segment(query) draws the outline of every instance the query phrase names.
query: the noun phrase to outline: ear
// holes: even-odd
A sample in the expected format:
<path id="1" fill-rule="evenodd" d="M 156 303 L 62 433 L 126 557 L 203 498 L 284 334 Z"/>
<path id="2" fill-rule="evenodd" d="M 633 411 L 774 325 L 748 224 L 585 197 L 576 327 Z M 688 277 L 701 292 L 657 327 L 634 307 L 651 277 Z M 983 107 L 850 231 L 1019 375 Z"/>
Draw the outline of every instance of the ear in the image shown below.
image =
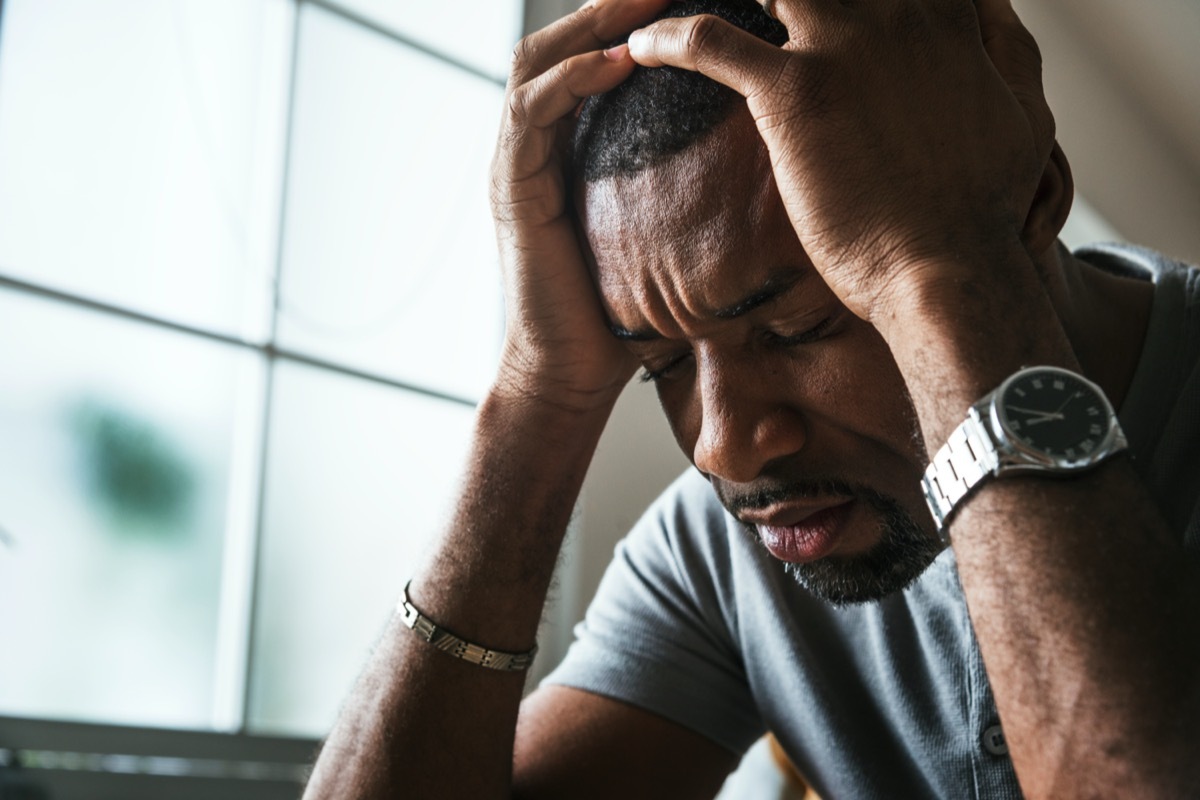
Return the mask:
<path id="1" fill-rule="evenodd" d="M 1054 246 L 1071 210 L 1074 194 L 1074 184 L 1069 163 L 1060 145 L 1055 141 L 1023 228 L 1022 238 L 1026 248 L 1032 255 L 1039 256 Z"/>

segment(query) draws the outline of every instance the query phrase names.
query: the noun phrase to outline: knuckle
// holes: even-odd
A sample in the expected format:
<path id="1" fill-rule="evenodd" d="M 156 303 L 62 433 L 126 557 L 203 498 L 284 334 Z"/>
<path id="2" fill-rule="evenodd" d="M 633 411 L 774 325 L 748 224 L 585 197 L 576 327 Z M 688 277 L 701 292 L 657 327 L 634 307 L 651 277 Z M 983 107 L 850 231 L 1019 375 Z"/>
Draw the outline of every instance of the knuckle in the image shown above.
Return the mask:
<path id="1" fill-rule="evenodd" d="M 536 78 L 510 91 L 507 97 L 507 102 L 509 118 L 514 126 L 533 127 L 545 127 L 548 123 L 546 105 L 553 101 L 553 96 L 563 88 L 570 90 L 570 65 L 566 62 L 560 62 Z"/>
<path id="2" fill-rule="evenodd" d="M 909 3 L 896 4 L 890 15 L 889 27 L 896 35 L 906 41 L 928 35 L 928 22 L 926 16 L 926 11 L 923 7 Z"/>
<path id="3" fill-rule="evenodd" d="M 551 87 L 569 84 L 572 73 L 572 67 L 570 59 L 559 62 L 545 72 L 539 82 L 545 86 L 547 90 Z"/>
<path id="4" fill-rule="evenodd" d="M 529 114 L 531 103 L 531 90 L 528 84 L 524 84 L 511 90 L 507 96 L 507 108 L 510 119 L 517 125 L 523 124 Z"/>
<path id="5" fill-rule="evenodd" d="M 693 17 L 685 35 L 684 44 L 686 50 L 694 55 L 698 55 L 706 52 L 712 41 L 718 34 L 719 23 L 716 16 L 706 14 Z"/>
<path id="6" fill-rule="evenodd" d="M 597 23 L 597 10 L 595 6 L 586 6 L 546 27 L 527 35 L 518 41 L 512 52 L 509 86 L 519 85 L 537 76 L 551 64 L 561 60 L 566 54 L 563 47 L 569 48 L 570 43 L 579 38 L 581 32 L 595 27 Z"/>
<path id="7" fill-rule="evenodd" d="M 1001 54 L 1005 60 L 1013 64 L 1018 64 L 1040 69 L 1043 62 L 1041 50 L 1035 38 L 1017 19 L 992 25 L 984 34 L 985 46 L 991 51 L 995 51 Z"/>
<path id="8" fill-rule="evenodd" d="M 506 183 L 500 172 L 502 168 L 498 160 L 495 160 L 489 173 L 488 192 L 489 202 L 494 215 L 498 212 L 505 202 L 507 198 Z"/>
<path id="9" fill-rule="evenodd" d="M 978 31 L 979 25 L 979 17 L 974 3 L 954 3 L 943 9 L 941 14 L 942 18 L 949 28 L 957 32 L 970 33 Z"/>
<path id="10" fill-rule="evenodd" d="M 525 144 L 528 138 L 523 129 L 519 127 L 506 126 L 501 131 L 495 152 L 491 164 L 491 175 L 494 190 L 507 185 L 517 168 L 517 161 L 521 152 L 525 149 Z"/>
<path id="11" fill-rule="evenodd" d="M 1057 123 L 1055 117 L 1050 111 L 1048 106 L 1045 107 L 1041 122 L 1044 134 L 1052 143 L 1057 140 Z"/>
<path id="12" fill-rule="evenodd" d="M 537 40 L 537 34 L 533 34 L 520 39 L 513 49 L 510 85 L 514 84 L 518 85 L 524 82 L 529 76 L 533 64 L 537 62 L 541 48 Z"/>
<path id="13" fill-rule="evenodd" d="M 1014 32 L 1013 41 L 1015 47 L 1021 55 L 1040 70 L 1043 63 L 1043 58 L 1041 50 L 1035 38 L 1023 25 L 1017 22 L 1017 28 Z"/>

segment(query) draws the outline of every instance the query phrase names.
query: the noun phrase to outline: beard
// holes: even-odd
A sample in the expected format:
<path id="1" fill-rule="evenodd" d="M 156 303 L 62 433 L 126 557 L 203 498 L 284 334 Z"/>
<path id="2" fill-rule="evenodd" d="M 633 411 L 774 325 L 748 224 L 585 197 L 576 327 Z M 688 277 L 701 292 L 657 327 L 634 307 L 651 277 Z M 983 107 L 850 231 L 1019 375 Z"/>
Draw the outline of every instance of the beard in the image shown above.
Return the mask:
<path id="1" fill-rule="evenodd" d="M 739 510 L 766 507 L 789 498 L 843 496 L 857 500 L 868 506 L 879 527 L 879 541 L 867 552 L 849 556 L 828 556 L 809 563 L 785 563 L 785 571 L 812 594 L 836 606 L 873 602 L 905 589 L 923 573 L 943 549 L 943 544 L 923 529 L 896 499 L 865 487 L 857 487 L 841 481 L 821 481 L 790 485 L 782 488 L 757 492 L 725 503 L 736 518 Z M 756 525 L 742 522 L 753 537 L 762 544 Z"/>

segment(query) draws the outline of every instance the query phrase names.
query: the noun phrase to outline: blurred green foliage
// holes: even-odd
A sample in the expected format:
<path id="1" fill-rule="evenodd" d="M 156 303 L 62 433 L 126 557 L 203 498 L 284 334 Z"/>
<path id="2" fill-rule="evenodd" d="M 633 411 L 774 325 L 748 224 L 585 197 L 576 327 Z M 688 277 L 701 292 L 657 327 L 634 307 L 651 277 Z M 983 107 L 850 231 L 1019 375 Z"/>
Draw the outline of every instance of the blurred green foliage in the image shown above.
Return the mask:
<path id="1" fill-rule="evenodd" d="M 196 488 L 196 472 L 180 448 L 152 423 L 95 398 L 86 398 L 70 409 L 71 426 L 76 435 L 81 457 L 82 476 L 90 498 L 109 513 L 115 532 L 164 539 L 185 535 L 190 528 L 189 521 Z"/>

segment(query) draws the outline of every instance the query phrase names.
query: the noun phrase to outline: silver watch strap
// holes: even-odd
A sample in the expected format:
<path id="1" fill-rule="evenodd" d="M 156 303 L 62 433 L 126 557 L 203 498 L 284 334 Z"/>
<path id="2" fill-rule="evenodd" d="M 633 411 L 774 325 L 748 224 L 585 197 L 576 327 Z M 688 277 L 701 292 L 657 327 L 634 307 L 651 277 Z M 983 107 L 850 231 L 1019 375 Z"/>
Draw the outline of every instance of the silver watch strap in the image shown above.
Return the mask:
<path id="1" fill-rule="evenodd" d="M 512 653 L 494 650 L 469 642 L 442 628 L 419 611 L 408 599 L 409 581 L 403 588 L 396 610 L 407 627 L 438 649 L 452 656 L 483 667 L 500 671 L 525 671 L 530 667 L 538 649 L 536 643 L 530 651 L 522 653 Z"/>
<path id="2" fill-rule="evenodd" d="M 954 507 L 978 483 L 986 476 L 995 473 L 999 461 L 996 448 L 978 409 L 976 405 L 970 409 L 967 419 L 954 430 L 947 442 L 937 453 L 925 471 L 922 483 L 927 502 L 939 531 L 945 541 L 944 526 Z"/>

